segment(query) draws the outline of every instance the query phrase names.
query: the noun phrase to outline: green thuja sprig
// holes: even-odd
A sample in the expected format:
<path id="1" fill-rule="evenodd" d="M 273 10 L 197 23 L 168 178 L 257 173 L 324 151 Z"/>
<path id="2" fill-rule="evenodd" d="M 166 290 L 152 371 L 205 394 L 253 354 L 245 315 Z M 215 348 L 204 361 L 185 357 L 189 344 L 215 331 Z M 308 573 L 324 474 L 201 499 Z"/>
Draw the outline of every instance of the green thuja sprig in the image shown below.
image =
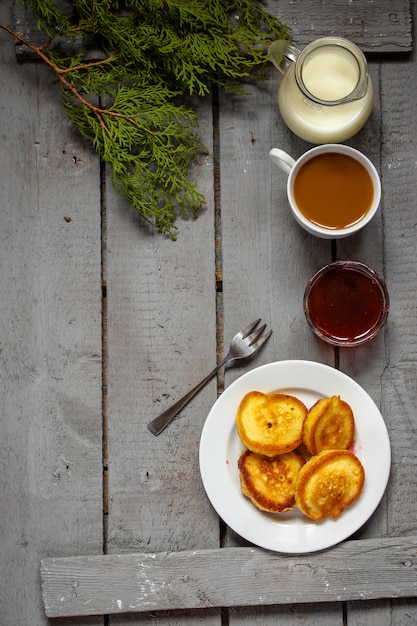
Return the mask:
<path id="1" fill-rule="evenodd" d="M 57 0 L 20 0 L 24 5 L 31 8 L 39 25 L 47 37 L 44 46 L 38 47 L 28 44 L 55 72 L 61 82 L 65 111 L 82 135 L 90 141 L 102 159 L 111 165 L 114 187 L 125 196 L 143 218 L 156 226 L 160 232 L 176 237 L 175 218 L 180 213 L 195 217 L 204 203 L 204 198 L 187 176 L 190 164 L 205 149 L 196 131 L 197 118 L 193 111 L 178 103 L 178 97 L 186 94 L 203 96 L 209 93 L 213 84 L 238 93 L 244 92 L 244 83 L 263 78 L 267 62 L 266 48 L 275 38 L 288 38 L 287 28 L 264 9 L 260 0 L 76 0 L 65 2 L 65 12 Z M 69 54 L 65 44 L 69 41 L 78 43 L 76 51 Z M 99 50 L 99 54 L 92 58 L 90 49 Z"/>
<path id="2" fill-rule="evenodd" d="M 102 159 L 112 165 L 112 180 L 114 185 L 146 220 L 157 225 L 159 231 L 175 237 L 173 226 L 178 210 L 196 217 L 204 202 L 204 196 L 197 191 L 197 183 L 191 183 L 187 177 L 190 162 L 205 149 L 197 135 L 192 132 L 197 118 L 193 111 L 173 104 L 170 99 L 174 94 L 160 86 L 157 91 L 154 86 L 145 85 L 140 91 L 135 87 L 120 86 L 113 92 L 113 105 L 104 109 L 86 110 L 68 91 L 64 92 L 64 105 L 70 118 L 84 136 L 90 140 Z"/>

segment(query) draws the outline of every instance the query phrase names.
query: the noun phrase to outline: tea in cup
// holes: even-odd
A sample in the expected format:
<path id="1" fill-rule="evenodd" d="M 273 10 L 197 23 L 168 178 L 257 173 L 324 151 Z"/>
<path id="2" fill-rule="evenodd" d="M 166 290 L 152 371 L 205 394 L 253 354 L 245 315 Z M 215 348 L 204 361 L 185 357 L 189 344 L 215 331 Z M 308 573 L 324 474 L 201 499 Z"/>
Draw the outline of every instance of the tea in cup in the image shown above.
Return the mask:
<path id="1" fill-rule="evenodd" d="M 365 155 L 352 147 L 341 144 L 324 144 L 311 149 L 296 160 L 280 149 L 274 148 L 269 153 L 271 160 L 288 175 L 287 194 L 292 212 L 297 222 L 308 232 L 319 237 L 330 239 L 346 237 L 360 230 L 373 218 L 379 206 L 381 197 L 381 185 L 379 176 L 375 167 Z"/>

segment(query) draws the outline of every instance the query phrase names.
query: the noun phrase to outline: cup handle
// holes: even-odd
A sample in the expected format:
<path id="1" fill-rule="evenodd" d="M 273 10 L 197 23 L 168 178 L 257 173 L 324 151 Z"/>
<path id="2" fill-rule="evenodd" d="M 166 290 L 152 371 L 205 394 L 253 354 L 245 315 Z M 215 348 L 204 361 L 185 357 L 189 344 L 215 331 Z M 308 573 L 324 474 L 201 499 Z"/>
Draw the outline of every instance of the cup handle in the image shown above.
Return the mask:
<path id="1" fill-rule="evenodd" d="M 287 174 L 289 174 L 294 166 L 296 162 L 291 156 L 282 150 L 276 148 L 272 148 L 269 153 L 271 160 L 281 169 Z"/>
<path id="2" fill-rule="evenodd" d="M 285 40 L 278 40 L 271 43 L 268 49 L 268 56 L 276 68 L 283 74 L 287 71 L 292 64 L 296 61 L 300 53 L 300 51 L 292 44 Z"/>

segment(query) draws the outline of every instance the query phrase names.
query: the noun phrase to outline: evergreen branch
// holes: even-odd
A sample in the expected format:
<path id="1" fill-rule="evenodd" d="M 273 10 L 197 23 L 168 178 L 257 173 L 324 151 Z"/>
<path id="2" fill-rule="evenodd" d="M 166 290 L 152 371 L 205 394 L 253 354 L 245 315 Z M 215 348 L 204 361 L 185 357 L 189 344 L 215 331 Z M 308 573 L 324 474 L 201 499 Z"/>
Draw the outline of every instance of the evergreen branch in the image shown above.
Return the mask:
<path id="1" fill-rule="evenodd" d="M 19 0 L 24 5 L 32 9 L 39 26 L 46 34 L 47 40 L 42 46 L 35 46 L 5 24 L 0 24 L 2 28 L 31 50 L 55 73 L 61 85 L 65 111 L 83 137 L 88 139 L 102 159 L 111 165 L 113 185 L 136 209 L 143 218 L 156 226 L 159 231 L 175 239 L 177 228 L 174 223 L 178 213 L 195 217 L 204 204 L 204 197 L 187 175 L 192 160 L 206 150 L 195 130 L 197 119 L 194 112 L 174 103 L 174 98 L 183 94 L 202 95 L 209 93 L 214 84 L 241 94 L 247 81 L 262 79 L 268 62 L 266 48 L 273 39 L 289 38 L 286 26 L 263 9 L 262 0 L 72 0 L 65 14 L 58 8 L 57 0 Z M 88 58 L 84 45 L 92 37 L 104 55 L 100 60 Z M 65 43 L 68 39 L 77 44 L 77 53 L 65 54 Z"/>
<path id="2" fill-rule="evenodd" d="M 101 66 L 107 63 L 111 63 L 117 60 L 117 55 L 114 55 L 101 60 L 83 63 L 69 67 L 65 68 L 60 68 L 60 74 L 63 75 L 69 72 L 74 72 L 78 70 L 84 71 L 92 68 Z"/>
<path id="3" fill-rule="evenodd" d="M 16 38 L 21 43 L 25 45 L 43 60 L 55 73 L 59 79 L 64 89 L 69 90 L 74 97 L 79 99 L 80 103 L 85 107 L 91 110 L 99 122 L 101 127 L 108 133 L 109 130 L 104 122 L 106 116 L 122 117 L 131 123 L 135 124 L 134 120 L 118 112 L 107 109 L 103 109 L 96 106 L 84 98 L 81 94 L 64 76 L 65 73 L 78 69 L 77 66 L 73 68 L 71 67 L 64 69 L 58 67 L 43 51 L 46 45 L 38 46 L 31 43 L 18 33 L 5 24 L 0 23 L 0 27 Z M 100 61 L 93 64 L 85 64 L 92 66 L 102 65 L 104 61 Z"/>
<path id="4" fill-rule="evenodd" d="M 90 140 L 101 158 L 112 165 L 112 180 L 115 188 L 125 196 L 143 218 L 157 226 L 158 230 L 176 239 L 176 228 L 174 224 L 177 208 L 186 216 L 188 207 L 194 218 L 204 203 L 204 196 L 197 191 L 197 183 L 190 183 L 187 177 L 189 162 L 205 149 L 202 143 L 191 131 L 195 121 L 195 114 L 182 107 L 167 103 L 167 99 L 176 95 L 161 87 L 155 100 L 155 90 L 144 87 L 138 94 L 134 89 L 121 86 L 113 93 L 113 104 L 106 108 L 99 107 L 88 101 L 64 75 L 80 69 L 79 65 L 64 69 L 57 66 L 45 53 L 42 46 L 35 46 L 8 26 L 0 23 L 0 27 L 12 35 L 21 43 L 27 46 L 52 69 L 60 81 L 63 88 L 63 103 L 69 117 L 84 137 Z M 88 65 L 95 68 L 102 67 L 103 61 Z M 146 137 L 151 137 L 152 144 Z"/>

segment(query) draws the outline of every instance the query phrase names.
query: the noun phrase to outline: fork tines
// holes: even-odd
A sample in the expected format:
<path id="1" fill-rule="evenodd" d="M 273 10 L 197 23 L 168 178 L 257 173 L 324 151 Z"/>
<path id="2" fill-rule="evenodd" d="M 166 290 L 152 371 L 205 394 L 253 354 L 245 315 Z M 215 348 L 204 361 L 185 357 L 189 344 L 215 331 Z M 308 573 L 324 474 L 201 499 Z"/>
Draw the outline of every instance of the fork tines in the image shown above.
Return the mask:
<path id="1" fill-rule="evenodd" d="M 261 317 L 250 324 L 237 335 L 239 335 L 241 339 L 243 339 L 249 336 L 254 330 L 257 327 L 261 320 Z"/>

